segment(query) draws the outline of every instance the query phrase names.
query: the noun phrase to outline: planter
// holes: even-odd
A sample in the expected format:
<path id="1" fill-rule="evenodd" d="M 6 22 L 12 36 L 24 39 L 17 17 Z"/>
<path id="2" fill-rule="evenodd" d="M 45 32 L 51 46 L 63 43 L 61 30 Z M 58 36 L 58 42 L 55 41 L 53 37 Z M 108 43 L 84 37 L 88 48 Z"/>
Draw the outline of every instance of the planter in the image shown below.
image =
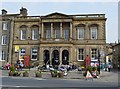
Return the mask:
<path id="1" fill-rule="evenodd" d="M 23 77 L 28 77 L 29 75 L 30 74 L 26 71 L 24 72 L 23 73 Z"/>
<path id="2" fill-rule="evenodd" d="M 63 74 L 65 73 L 61 72 L 59 74 L 58 72 L 58 77 L 61 78 L 65 75 Z"/>
<path id="3" fill-rule="evenodd" d="M 57 77 L 57 73 L 51 72 L 52 77 Z"/>
<path id="4" fill-rule="evenodd" d="M 14 75 L 14 71 L 10 71 L 9 74 L 9 76 L 13 76 Z"/>
<path id="5" fill-rule="evenodd" d="M 37 77 L 42 77 L 42 74 L 40 73 L 41 74 L 37 73 L 36 76 Z"/>
<path id="6" fill-rule="evenodd" d="M 36 77 L 42 77 L 42 75 L 41 71 L 36 71 L 35 74 Z"/>

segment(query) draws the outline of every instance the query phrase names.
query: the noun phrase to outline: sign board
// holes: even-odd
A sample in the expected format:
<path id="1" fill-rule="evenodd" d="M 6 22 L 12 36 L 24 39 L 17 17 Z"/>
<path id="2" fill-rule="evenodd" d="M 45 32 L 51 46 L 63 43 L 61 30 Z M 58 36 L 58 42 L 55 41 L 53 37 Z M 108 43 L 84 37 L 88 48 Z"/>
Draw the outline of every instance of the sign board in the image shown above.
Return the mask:
<path id="1" fill-rule="evenodd" d="M 17 45 L 15 45 L 15 52 L 19 52 L 19 46 Z"/>

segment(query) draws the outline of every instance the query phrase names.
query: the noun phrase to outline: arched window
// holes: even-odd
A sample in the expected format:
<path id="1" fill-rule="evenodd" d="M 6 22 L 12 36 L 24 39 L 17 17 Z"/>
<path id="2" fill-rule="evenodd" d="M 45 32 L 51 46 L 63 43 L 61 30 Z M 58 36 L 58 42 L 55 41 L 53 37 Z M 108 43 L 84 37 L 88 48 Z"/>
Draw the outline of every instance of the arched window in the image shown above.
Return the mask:
<path id="1" fill-rule="evenodd" d="M 77 26 L 77 30 L 78 36 L 77 34 L 77 39 L 84 39 L 85 30 L 84 32 L 85 28 L 85 25 L 84 24 L 80 24 Z"/>
<path id="2" fill-rule="evenodd" d="M 32 40 L 38 40 L 39 36 L 39 27 L 37 26 L 33 26 L 31 27 L 32 31 Z"/>
<path id="3" fill-rule="evenodd" d="M 22 40 L 26 40 L 27 36 L 27 26 L 23 25 L 20 27 L 20 39 Z"/>
<path id="4" fill-rule="evenodd" d="M 98 29 L 98 25 L 96 24 L 92 24 L 90 27 L 91 35 L 91 39 L 97 39 L 98 35 L 97 37 Z"/>

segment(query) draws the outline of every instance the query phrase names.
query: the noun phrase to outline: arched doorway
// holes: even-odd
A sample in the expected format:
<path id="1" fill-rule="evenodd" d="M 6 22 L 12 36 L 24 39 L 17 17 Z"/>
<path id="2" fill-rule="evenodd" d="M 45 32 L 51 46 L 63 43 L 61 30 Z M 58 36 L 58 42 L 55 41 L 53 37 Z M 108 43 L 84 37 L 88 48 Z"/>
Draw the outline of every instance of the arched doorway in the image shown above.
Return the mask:
<path id="1" fill-rule="evenodd" d="M 52 64 L 53 66 L 58 65 L 60 64 L 59 57 L 59 51 L 58 50 L 54 50 L 52 53 Z"/>
<path id="2" fill-rule="evenodd" d="M 44 50 L 44 54 L 43 58 L 44 62 L 45 65 L 50 64 L 50 54 L 49 50 Z"/>
<path id="3" fill-rule="evenodd" d="M 69 65 L 69 52 L 67 50 L 63 50 L 62 55 L 62 64 L 65 65 Z"/>

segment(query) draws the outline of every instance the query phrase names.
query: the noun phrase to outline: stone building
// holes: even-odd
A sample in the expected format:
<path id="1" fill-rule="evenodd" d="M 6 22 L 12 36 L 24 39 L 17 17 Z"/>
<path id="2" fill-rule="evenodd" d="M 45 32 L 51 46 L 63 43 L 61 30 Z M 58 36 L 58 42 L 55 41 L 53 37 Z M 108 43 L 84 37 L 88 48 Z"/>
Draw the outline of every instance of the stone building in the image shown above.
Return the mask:
<path id="1" fill-rule="evenodd" d="M 113 65 L 116 69 L 117 68 L 119 64 L 120 67 L 120 43 L 117 43 L 117 44 L 113 46 Z"/>
<path id="2" fill-rule="evenodd" d="M 28 16 L 27 9 L 25 8 L 21 8 L 20 10 L 20 14 L 16 16 L 14 16 L 14 19 L 12 19 L 11 23 L 13 23 L 11 27 L 11 36 L 10 40 L 12 41 L 12 53 L 11 62 L 14 63 L 19 59 L 20 60 L 24 60 L 24 56 L 27 55 L 30 57 L 30 61 L 33 62 L 39 62 L 40 65 L 47 64 L 53 64 L 51 65 L 57 64 L 61 64 L 65 65 L 73 63 L 81 65 L 84 65 L 84 63 L 86 55 L 88 55 L 91 57 L 91 61 L 98 61 L 98 51 L 103 52 L 105 51 L 106 43 L 106 19 L 105 14 L 92 14 L 68 15 L 61 13 L 56 12 L 43 16 Z"/>
<path id="3" fill-rule="evenodd" d="M 4 63 L 9 62 L 11 58 L 10 56 L 12 55 L 11 52 L 12 54 L 11 48 L 12 50 L 12 45 L 11 41 L 13 40 L 10 39 L 12 35 L 11 36 L 11 32 L 13 29 L 12 28 L 14 27 L 11 27 L 12 21 L 14 16 L 19 14 L 7 14 L 7 11 L 4 9 L 2 9 L 2 14 L 0 16 L 0 28 L 1 26 L 0 30 L 1 36 L 0 34 L 1 38 L 0 36 L 1 40 L 1 42 L 0 47 L 1 45 L 0 49 L 1 47 L 0 52 L 0 64 L 1 62 L 4 66 Z"/>

